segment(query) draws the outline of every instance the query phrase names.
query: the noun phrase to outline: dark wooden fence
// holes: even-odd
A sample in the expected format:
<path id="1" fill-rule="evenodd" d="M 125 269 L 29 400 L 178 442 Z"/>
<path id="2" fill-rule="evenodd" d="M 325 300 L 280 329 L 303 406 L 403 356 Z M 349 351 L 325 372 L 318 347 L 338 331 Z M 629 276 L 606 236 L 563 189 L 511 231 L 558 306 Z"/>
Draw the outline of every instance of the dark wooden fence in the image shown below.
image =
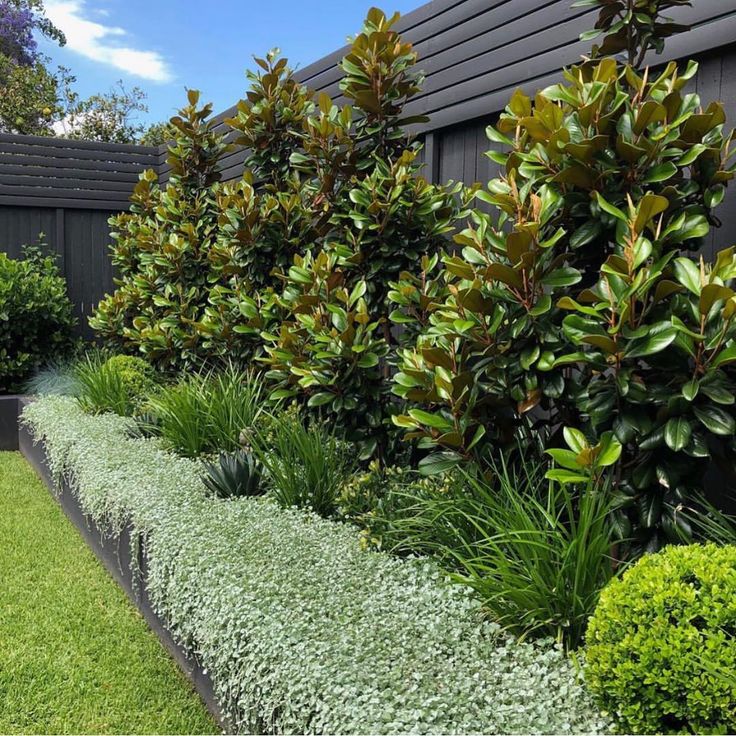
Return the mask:
<path id="1" fill-rule="evenodd" d="M 112 269 L 108 253 L 109 232 L 108 219 L 112 214 L 127 209 L 130 193 L 142 169 L 158 166 L 158 148 L 15 135 L 0 135 L 0 248 L 17 258 L 24 244 L 38 242 L 40 232 L 49 246 L 58 256 L 60 267 L 68 282 L 70 296 L 76 307 L 82 333 L 89 334 L 86 325 L 91 309 L 112 286 Z"/>
<path id="2" fill-rule="evenodd" d="M 495 174 L 492 162 L 482 154 L 490 148 L 484 128 L 496 119 L 516 87 L 532 93 L 558 80 L 562 66 L 575 63 L 591 44 L 579 41 L 579 34 L 592 26 L 596 11 L 570 8 L 572 0 L 434 0 L 401 18 L 400 31 L 415 44 L 426 79 L 422 93 L 410 104 L 408 113 L 430 115 L 430 122 L 414 129 L 424 140 L 425 175 L 433 181 L 485 182 Z M 40 230 L 60 256 L 72 296 L 85 323 L 92 305 L 112 286 L 112 274 L 107 253 L 109 215 L 123 209 L 139 172 L 146 168 L 156 168 L 161 183 L 169 179 L 165 147 L 150 148 L 42 138 L 0 135 L 0 247 L 17 256 L 21 244 L 35 240 Z M 694 8 L 677 8 L 671 14 L 693 26 L 691 31 L 669 40 L 665 55 L 648 59 L 654 65 L 673 59 L 696 58 L 702 66 L 691 86 L 707 101 L 722 100 L 731 123 L 736 126 L 736 0 L 694 0 Z M 340 102 L 338 63 L 346 49 L 340 49 L 300 71 L 297 77 L 315 91 L 324 91 Z M 718 212 L 724 226 L 707 243 L 708 251 L 736 243 L 736 187 L 732 187 Z M 223 179 L 237 179 L 242 175 L 244 152 L 235 150 L 222 161 Z M 221 131 L 228 132 L 224 120 L 235 113 L 233 107 L 217 117 Z"/>

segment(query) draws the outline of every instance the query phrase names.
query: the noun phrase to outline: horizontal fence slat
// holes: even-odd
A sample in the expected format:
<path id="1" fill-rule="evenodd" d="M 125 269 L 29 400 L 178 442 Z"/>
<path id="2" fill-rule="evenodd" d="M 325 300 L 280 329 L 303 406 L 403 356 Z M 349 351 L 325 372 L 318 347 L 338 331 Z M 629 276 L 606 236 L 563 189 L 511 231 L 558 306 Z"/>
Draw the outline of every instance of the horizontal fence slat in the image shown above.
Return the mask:
<path id="1" fill-rule="evenodd" d="M 14 154 L 24 154 L 40 156 L 44 156 L 48 159 L 62 159 L 73 160 L 78 159 L 139 164 L 142 168 L 154 168 L 157 164 L 157 157 L 147 154 L 143 155 L 125 152 L 115 152 L 47 147 L 22 143 L 13 143 L 6 140 L 0 142 L 0 152 Z"/>
<path id="2" fill-rule="evenodd" d="M 64 209 L 83 209 L 98 210 L 121 211 L 129 209 L 130 203 L 98 199 L 78 199 L 58 197 L 38 196 L 28 196 L 6 195 L 0 189 L 0 207 L 4 205 L 11 206 Z"/>
<path id="3" fill-rule="evenodd" d="M 26 196 L 30 198 L 41 197 L 52 198 L 57 196 L 64 199 L 81 201 L 89 199 L 108 200 L 127 203 L 129 196 L 127 193 L 95 190 L 69 189 L 70 188 L 58 189 L 51 187 L 21 186 L 12 186 L 2 185 L 0 188 L 0 195 L 5 194 L 16 196 Z"/>
<path id="4" fill-rule="evenodd" d="M 122 174 L 137 176 L 147 168 L 156 168 L 142 166 L 136 163 L 108 162 L 92 160 L 51 158 L 41 155 L 0 152 L 0 164 L 11 165 L 22 167 L 39 167 L 52 168 L 56 170 L 87 170 L 105 178 L 111 175 Z"/>
<path id="5" fill-rule="evenodd" d="M 138 174 L 134 172 L 99 172 L 93 169 L 67 168 L 40 166 L 26 166 L 7 163 L 0 156 L 0 174 L 35 177 L 48 177 L 68 179 L 84 179 L 96 182 L 104 182 L 125 184 L 129 191 L 137 182 L 139 178 Z"/>
<path id="6" fill-rule="evenodd" d="M 0 185 L 11 187 L 15 190 L 19 187 L 30 188 L 48 188 L 65 190 L 69 196 L 75 196 L 76 191 L 99 191 L 120 192 L 119 196 L 128 198 L 132 191 L 134 183 L 72 178 L 68 177 L 63 178 L 47 176 L 6 175 L 0 169 Z"/>
<path id="7" fill-rule="evenodd" d="M 51 148 L 59 148 L 67 150 L 91 150 L 96 152 L 119 153 L 132 153 L 137 155 L 156 156 L 159 148 L 155 146 L 144 146 L 136 144 L 111 143 L 87 140 L 2 133 L 0 137 L 0 142 L 15 142 Z"/>

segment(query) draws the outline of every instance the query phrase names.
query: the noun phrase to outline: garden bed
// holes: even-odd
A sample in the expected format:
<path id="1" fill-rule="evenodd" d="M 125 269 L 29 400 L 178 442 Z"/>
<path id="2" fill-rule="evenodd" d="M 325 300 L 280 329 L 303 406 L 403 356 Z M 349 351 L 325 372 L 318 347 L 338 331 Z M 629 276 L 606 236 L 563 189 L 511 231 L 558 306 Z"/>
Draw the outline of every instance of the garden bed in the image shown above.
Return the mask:
<path id="1" fill-rule="evenodd" d="M 610 728 L 591 703 L 570 661 L 551 644 L 519 644 L 508 639 L 495 624 L 481 619 L 475 603 L 459 589 L 450 586 L 431 562 L 403 561 L 361 550 L 355 530 L 296 510 L 283 510 L 267 499 L 213 500 L 202 487 L 199 463 L 165 453 L 155 441 L 130 437 L 131 421 L 116 416 L 87 416 L 73 399 L 46 398 L 25 407 L 22 446 L 52 478 L 63 477 L 63 501 L 80 522 L 88 525 L 91 545 L 107 540 L 98 553 L 119 571 L 115 577 L 130 591 L 153 627 L 164 625 L 171 640 L 184 648 L 190 658 L 211 676 L 212 689 L 222 712 L 235 731 L 250 732 L 394 733 L 398 732 L 593 733 Z M 43 446 L 29 450 L 31 438 L 43 442 Z"/>

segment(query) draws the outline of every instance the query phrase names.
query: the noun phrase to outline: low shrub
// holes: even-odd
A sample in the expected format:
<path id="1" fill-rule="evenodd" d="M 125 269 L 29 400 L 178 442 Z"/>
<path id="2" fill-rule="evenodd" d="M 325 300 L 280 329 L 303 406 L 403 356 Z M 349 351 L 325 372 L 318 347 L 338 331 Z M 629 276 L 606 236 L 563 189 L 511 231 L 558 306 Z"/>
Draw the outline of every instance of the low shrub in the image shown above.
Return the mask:
<path id="1" fill-rule="evenodd" d="M 151 392 L 155 389 L 157 383 L 155 371 L 145 360 L 133 356 L 119 355 L 105 358 L 104 354 L 93 353 L 88 355 L 75 366 L 74 375 L 78 388 L 78 398 L 85 411 L 95 414 L 111 412 L 124 416 L 132 416 L 137 413 Z"/>
<path id="2" fill-rule="evenodd" d="M 221 452 L 231 452 L 240 449 L 240 436 L 243 431 L 251 429 L 264 412 L 263 407 L 266 400 L 260 379 L 252 373 L 230 365 L 222 372 L 209 371 L 192 374 L 177 383 L 165 387 L 150 398 L 146 408 L 149 415 L 146 429 L 162 438 L 167 447 L 187 457 L 194 457 Z"/>
<path id="3" fill-rule="evenodd" d="M 25 248 L 23 260 L 13 260 L 4 253 L 0 253 L 0 394 L 18 392 L 39 367 L 48 362 L 69 356 L 74 346 L 72 331 L 76 322 L 64 279 L 60 274 L 55 259 L 42 254 L 39 248 Z"/>
<path id="4" fill-rule="evenodd" d="M 351 446 L 338 438 L 333 430 L 329 430 L 325 425 L 314 423 L 306 425 L 298 412 L 286 411 L 275 419 L 266 430 L 254 434 L 253 441 L 255 452 L 266 470 L 271 495 L 282 508 L 294 507 L 312 510 L 320 516 L 329 517 L 335 515 L 340 490 L 355 466 L 355 453 Z"/>
<path id="5" fill-rule="evenodd" d="M 354 529 L 296 510 L 282 510 L 268 498 L 244 499 L 225 504 L 213 504 L 201 481 L 201 463 L 163 452 L 156 441 L 128 438 L 131 420 L 110 415 L 86 416 L 72 399 L 48 396 L 30 405 L 23 415 L 38 440 L 44 440 L 53 473 L 64 473 L 85 514 L 117 531 L 129 523 L 135 537 L 146 535 L 147 588 L 156 611 L 166 620 L 176 640 L 190 646 L 212 678 L 218 699 L 237 732 L 308 733 L 598 733 L 611 729 L 592 705 L 573 667 L 560 650 L 545 643 L 516 643 L 504 635 L 496 625 L 479 617 L 476 605 L 459 589 L 449 586 L 431 561 L 406 561 L 361 550 Z"/>
<path id="6" fill-rule="evenodd" d="M 374 460 L 366 470 L 353 474 L 341 487 L 338 503 L 340 516 L 361 529 L 361 544 L 368 549 L 388 549 L 395 553 L 410 552 L 405 533 L 397 530 L 396 521 L 416 512 L 416 500 L 448 492 L 450 480 L 447 475 L 426 477 L 405 466 L 385 466 Z"/>
<path id="7" fill-rule="evenodd" d="M 717 673 L 736 671 L 736 547 L 709 544 L 674 547 L 644 558 L 604 590 L 588 631 L 586 654 L 586 678 L 601 705 L 613 715 L 624 733 L 733 733 L 736 729 L 736 685 Z"/>

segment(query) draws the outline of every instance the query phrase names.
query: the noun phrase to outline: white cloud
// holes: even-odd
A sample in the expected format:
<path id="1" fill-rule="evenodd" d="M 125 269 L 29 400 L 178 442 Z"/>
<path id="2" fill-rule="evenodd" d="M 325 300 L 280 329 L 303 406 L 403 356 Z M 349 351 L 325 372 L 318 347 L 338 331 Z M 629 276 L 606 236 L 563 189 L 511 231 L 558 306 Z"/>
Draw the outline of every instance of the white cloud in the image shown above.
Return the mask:
<path id="1" fill-rule="evenodd" d="M 67 48 L 95 61 L 109 65 L 142 78 L 158 82 L 166 82 L 171 80 L 173 76 L 166 61 L 158 52 L 137 49 L 124 45 L 125 30 L 119 27 L 104 25 L 84 17 L 85 11 L 84 0 L 48 0 L 45 4 L 46 13 L 50 20 L 63 31 L 67 39 Z"/>

